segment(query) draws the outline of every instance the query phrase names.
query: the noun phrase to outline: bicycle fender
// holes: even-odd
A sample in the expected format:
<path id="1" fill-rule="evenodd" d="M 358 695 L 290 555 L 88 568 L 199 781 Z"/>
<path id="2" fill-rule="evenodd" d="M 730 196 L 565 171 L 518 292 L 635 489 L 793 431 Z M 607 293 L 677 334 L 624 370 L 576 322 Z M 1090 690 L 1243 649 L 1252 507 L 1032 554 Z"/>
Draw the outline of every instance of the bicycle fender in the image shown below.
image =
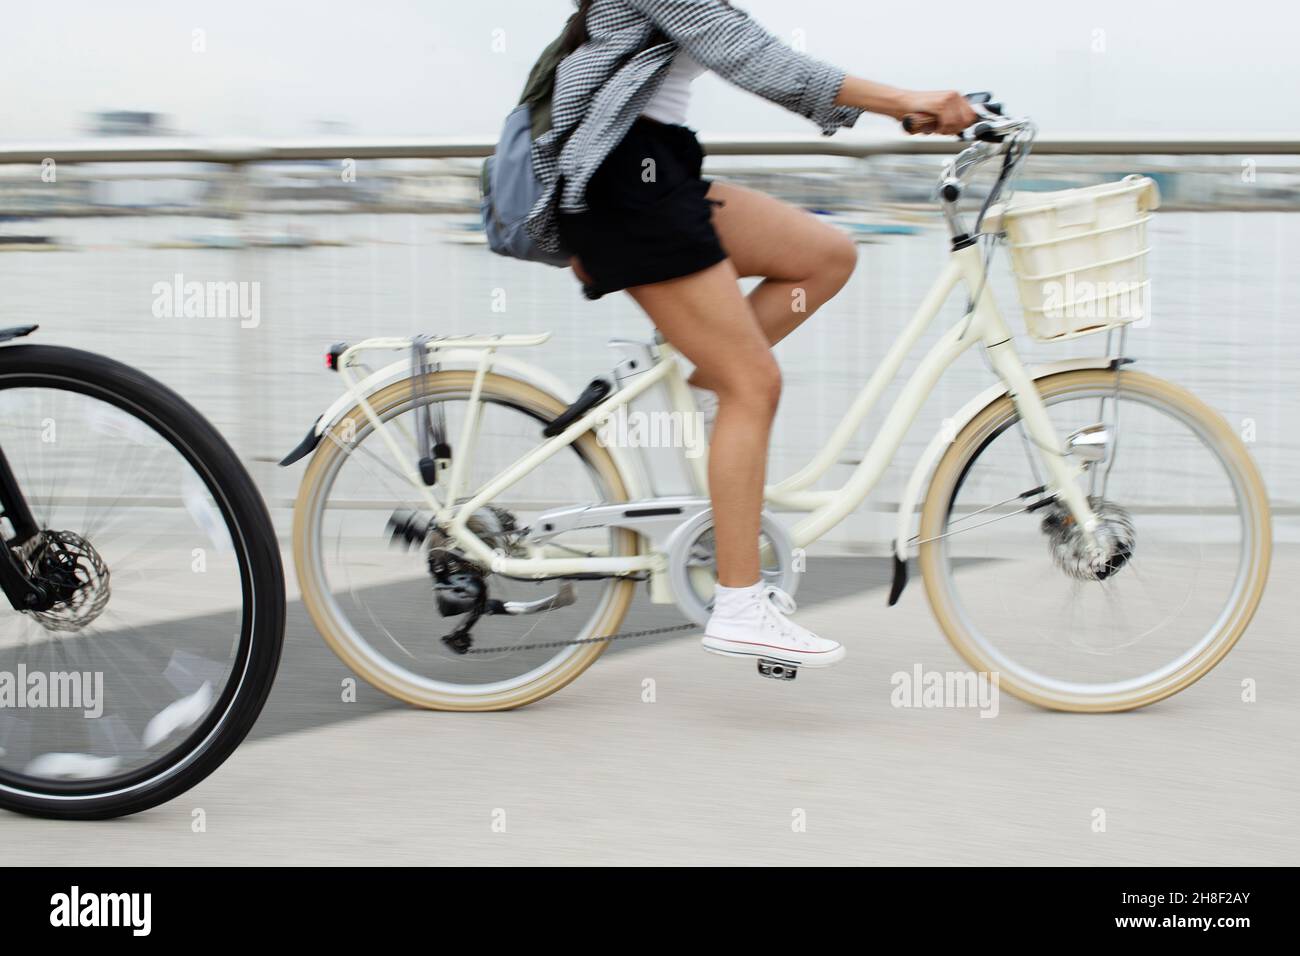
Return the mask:
<path id="1" fill-rule="evenodd" d="M 0 329 L 0 343 L 7 342 L 19 338 L 26 337 L 39 328 L 38 324 L 31 324 L 29 325 L 11 327 Z"/>
<path id="2" fill-rule="evenodd" d="M 552 395 L 567 407 L 572 404 L 576 396 L 573 390 L 556 376 L 541 367 L 499 352 L 491 358 L 490 370 L 507 374 L 527 382 Z M 357 403 L 353 393 L 345 392 L 319 415 L 304 438 L 279 464 L 284 467 L 295 463 L 313 452 L 324 433 Z M 622 477 L 630 498 L 634 500 L 653 496 L 652 491 L 645 485 L 640 468 L 630 458 L 629 450 L 612 443 L 606 446 Z M 357 384 L 357 392 L 367 397 L 396 381 L 410 376 L 411 361 L 407 358 L 398 360 L 373 372 Z M 439 352 L 438 360 L 441 367 L 451 366 L 477 368 L 482 358 L 482 349 L 451 349 Z"/>

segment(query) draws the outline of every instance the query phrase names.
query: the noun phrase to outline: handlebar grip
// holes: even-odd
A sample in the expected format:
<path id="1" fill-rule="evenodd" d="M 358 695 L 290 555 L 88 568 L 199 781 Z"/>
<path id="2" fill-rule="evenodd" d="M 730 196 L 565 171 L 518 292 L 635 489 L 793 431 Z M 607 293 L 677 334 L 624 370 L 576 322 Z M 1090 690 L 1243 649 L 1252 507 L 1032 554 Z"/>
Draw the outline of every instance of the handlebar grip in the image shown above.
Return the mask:
<path id="1" fill-rule="evenodd" d="M 921 134 L 934 132 L 938 127 L 938 118 L 928 113 L 911 113 L 905 115 L 901 121 L 904 131 L 910 134 Z"/>

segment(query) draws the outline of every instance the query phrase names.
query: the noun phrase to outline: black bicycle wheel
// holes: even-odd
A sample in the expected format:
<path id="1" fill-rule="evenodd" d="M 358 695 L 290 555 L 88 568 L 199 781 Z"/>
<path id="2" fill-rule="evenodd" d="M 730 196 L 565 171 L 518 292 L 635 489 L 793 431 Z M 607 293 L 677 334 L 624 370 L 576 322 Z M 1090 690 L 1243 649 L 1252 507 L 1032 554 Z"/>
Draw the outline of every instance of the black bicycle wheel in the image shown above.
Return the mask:
<path id="1" fill-rule="evenodd" d="M 127 366 L 94 354 L 62 347 L 23 345 L 0 348 L 0 446 L 39 530 L 35 537 L 13 547 L 13 528 L 0 523 L 7 545 L 36 579 L 62 588 L 60 601 L 44 612 L 19 612 L 0 601 L 0 807 L 41 816 L 90 819 L 132 814 L 167 801 L 197 784 L 225 760 L 251 729 L 270 691 L 281 651 L 285 611 L 283 569 L 269 515 L 253 482 L 228 444 L 194 408 L 159 382 Z"/>

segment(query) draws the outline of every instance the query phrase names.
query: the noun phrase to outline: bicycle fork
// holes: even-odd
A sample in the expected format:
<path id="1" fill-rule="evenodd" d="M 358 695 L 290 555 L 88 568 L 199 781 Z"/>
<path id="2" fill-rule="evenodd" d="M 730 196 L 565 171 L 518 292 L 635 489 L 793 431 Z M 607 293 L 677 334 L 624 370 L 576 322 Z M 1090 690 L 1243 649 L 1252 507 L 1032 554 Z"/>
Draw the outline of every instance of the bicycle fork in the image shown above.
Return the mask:
<path id="1" fill-rule="evenodd" d="M 1015 349 L 1013 336 L 995 305 L 983 277 L 983 267 L 975 247 L 957 252 L 970 289 L 978 290 L 979 300 L 972 308 L 980 323 L 986 354 L 994 370 L 1006 385 L 1018 412 L 1030 445 L 1029 453 L 1036 456 L 1045 469 L 1045 492 L 1062 502 L 1081 530 L 1086 548 L 1094 559 L 1103 560 L 1107 555 L 1095 536 L 1100 523 L 1078 479 L 1080 471 L 1071 465 L 1074 460 L 1058 435 L 1036 386 Z"/>
<path id="2" fill-rule="evenodd" d="M 19 611 L 43 610 L 49 606 L 50 600 L 43 588 L 33 582 L 13 550 L 23 545 L 38 533 L 39 529 L 2 450 L 0 450 L 0 520 L 6 521 L 12 529 L 12 536 L 6 539 L 0 532 L 0 586 L 12 606 Z"/>

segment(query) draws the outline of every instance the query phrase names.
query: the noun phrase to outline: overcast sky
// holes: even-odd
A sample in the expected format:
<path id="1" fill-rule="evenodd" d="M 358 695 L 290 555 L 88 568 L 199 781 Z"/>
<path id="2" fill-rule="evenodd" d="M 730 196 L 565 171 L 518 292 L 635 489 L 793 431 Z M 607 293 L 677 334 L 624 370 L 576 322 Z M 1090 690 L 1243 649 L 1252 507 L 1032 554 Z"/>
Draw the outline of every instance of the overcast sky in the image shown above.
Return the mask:
<path id="1" fill-rule="evenodd" d="M 174 128 L 197 135 L 288 137 L 317 133 L 321 121 L 343 122 L 354 134 L 492 136 L 517 96 L 533 58 L 563 24 L 572 0 L 316 0 L 63 0 L 54 4 L 6 0 L 0 46 L 5 95 L 0 101 L 0 141 L 62 140 L 83 134 L 85 113 L 112 108 L 167 113 Z M 1300 6 L 1292 0 L 1229 3 L 1222 0 L 1096 0 L 1068 3 L 1039 0 L 929 0 L 887 4 L 878 0 L 751 0 L 739 4 L 774 33 L 851 72 L 899 85 L 922 88 L 993 89 L 1013 112 L 1032 115 L 1050 132 L 1294 132 L 1300 128 Z M 815 132 L 811 125 L 707 75 L 696 83 L 689 123 L 707 134 Z M 884 119 L 867 118 L 857 128 L 868 135 L 893 129 Z M 195 51 L 197 29 L 205 50 Z"/>

